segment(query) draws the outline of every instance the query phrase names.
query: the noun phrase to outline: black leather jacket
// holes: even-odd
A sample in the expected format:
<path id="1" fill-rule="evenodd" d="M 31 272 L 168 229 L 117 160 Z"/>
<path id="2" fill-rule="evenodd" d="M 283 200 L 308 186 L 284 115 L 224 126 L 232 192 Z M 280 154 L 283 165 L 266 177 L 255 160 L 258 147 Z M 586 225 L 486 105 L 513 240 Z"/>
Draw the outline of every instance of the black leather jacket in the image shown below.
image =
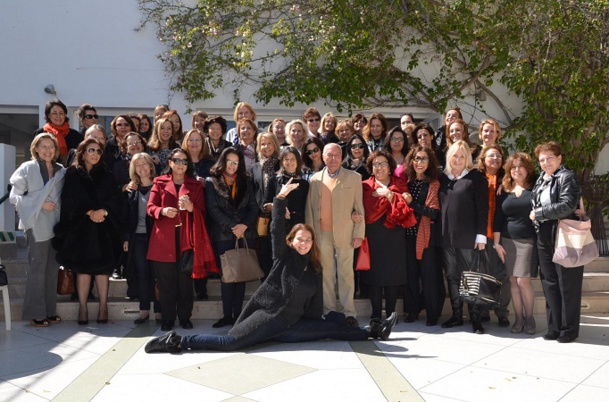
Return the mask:
<path id="1" fill-rule="evenodd" d="M 536 223 L 567 218 L 576 219 L 574 212 L 578 205 L 579 199 L 581 196 L 581 190 L 576 178 L 575 173 L 561 165 L 551 177 L 549 181 L 544 180 L 545 174 L 542 173 L 538 179 L 532 191 L 532 207 L 535 213 Z M 541 194 L 548 185 L 550 186 L 550 193 L 551 205 L 541 205 Z"/>

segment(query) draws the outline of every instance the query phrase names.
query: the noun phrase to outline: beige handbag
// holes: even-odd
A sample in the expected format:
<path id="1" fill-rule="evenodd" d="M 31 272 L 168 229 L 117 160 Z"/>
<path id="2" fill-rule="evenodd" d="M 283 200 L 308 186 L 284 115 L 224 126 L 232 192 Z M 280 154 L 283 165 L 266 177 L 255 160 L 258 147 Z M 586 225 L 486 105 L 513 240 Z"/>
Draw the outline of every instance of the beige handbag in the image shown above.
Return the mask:
<path id="1" fill-rule="evenodd" d="M 269 217 L 259 216 L 257 219 L 256 227 L 257 229 L 258 236 L 263 237 L 269 236 L 268 235 L 268 227 L 270 222 L 270 218 Z"/>
<path id="2" fill-rule="evenodd" d="M 226 283 L 247 282 L 257 280 L 263 278 L 264 274 L 260 267 L 255 250 L 250 250 L 247 245 L 247 241 L 244 240 L 245 246 L 244 248 L 239 248 L 238 238 L 235 244 L 235 249 L 229 250 L 220 256 L 222 273 L 222 282 Z"/>

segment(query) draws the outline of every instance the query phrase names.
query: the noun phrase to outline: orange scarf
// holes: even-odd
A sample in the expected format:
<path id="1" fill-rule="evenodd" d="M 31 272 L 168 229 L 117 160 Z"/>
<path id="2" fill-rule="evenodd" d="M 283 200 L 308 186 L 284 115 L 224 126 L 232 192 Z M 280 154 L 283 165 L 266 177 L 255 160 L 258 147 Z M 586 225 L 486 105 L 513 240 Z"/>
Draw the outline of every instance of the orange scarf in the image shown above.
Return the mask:
<path id="1" fill-rule="evenodd" d="M 431 234 L 431 218 L 422 214 L 417 233 L 416 244 L 416 256 L 417 260 L 422 260 L 424 249 L 428 248 Z M 429 208 L 436 209 L 440 209 L 440 205 L 438 195 L 440 184 L 438 180 L 434 180 L 430 182 L 427 196 L 424 205 Z"/>
<path id="2" fill-rule="evenodd" d="M 69 124 L 66 120 L 63 125 L 57 126 L 49 122 L 48 122 L 43 126 L 43 130 L 54 135 L 58 142 L 60 150 L 60 155 L 65 157 L 68 153 L 68 149 L 67 144 L 65 138 L 69 133 L 70 129 Z"/>

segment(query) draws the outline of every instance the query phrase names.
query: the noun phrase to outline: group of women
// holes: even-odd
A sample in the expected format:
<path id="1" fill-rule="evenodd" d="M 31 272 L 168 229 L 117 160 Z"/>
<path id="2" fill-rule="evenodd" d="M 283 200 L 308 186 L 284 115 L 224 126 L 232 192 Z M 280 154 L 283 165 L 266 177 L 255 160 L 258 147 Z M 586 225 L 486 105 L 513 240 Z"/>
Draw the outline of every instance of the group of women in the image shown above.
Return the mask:
<path id="1" fill-rule="evenodd" d="M 227 134 L 227 121 L 221 117 L 194 113 L 192 130 L 185 132 L 178 113 L 162 106 L 156 107 L 152 124 L 145 115 L 117 115 L 110 125 L 113 136 L 108 140 L 93 106 L 84 104 L 79 113 L 85 137 L 68 127 L 66 106 L 56 99 L 45 108 L 47 123 L 31 144 L 32 161 L 24 163 L 13 175 L 11 201 L 17 206 L 29 242 L 32 259 L 23 316 L 39 327 L 61 320 L 56 314 L 54 289 L 57 273 L 52 241 L 58 263 L 78 274 L 79 324 L 88 324 L 87 296 L 93 277 L 99 296 L 98 323 L 108 322 L 107 297 L 109 275 L 122 264 L 131 272 L 130 290 L 140 299 L 139 324 L 149 320 L 151 304 L 163 330 L 172 330 L 177 318 L 184 329 L 192 328 L 193 286 L 199 298 L 206 298 L 206 277 L 219 271 L 221 255 L 241 243 L 258 250 L 259 261 L 267 278 L 273 276 L 276 248 L 282 237 L 303 223 L 309 177 L 324 168 L 322 155 L 325 144 L 337 143 L 343 151 L 343 168 L 361 173 L 365 213 L 352 219 L 365 219 L 371 268 L 357 276 L 370 298 L 373 322 L 379 328 L 384 297 L 386 317 L 394 317 L 397 298 L 403 294 L 405 322 L 415 322 L 424 308 L 429 326 L 437 325 L 445 299 L 444 268 L 453 315 L 441 325 L 446 328 L 463 325 L 462 301 L 458 298 L 460 273 L 479 265 L 503 282 L 504 288 L 496 312 L 500 326 L 509 326 L 508 307 L 511 293 L 516 319 L 511 332 L 535 333 L 531 277 L 536 277 L 538 264 L 548 304 L 548 338 L 568 342 L 578 337 L 582 268 L 567 269 L 551 262 L 556 221 L 574 214 L 580 191 L 572 172 L 562 166 L 560 145 L 550 142 L 537 147 L 536 156 L 544 173 L 536 180 L 531 157 L 521 152 L 506 157 L 497 142 L 502 134 L 498 124 L 490 119 L 482 122 L 479 129 L 480 145 L 473 145 L 459 110 L 451 109 L 437 134 L 427 123 L 414 124 L 410 115 L 401 126 L 389 130 L 386 118 L 380 113 L 339 121 L 329 113 L 321 121 L 321 132 L 311 132 L 311 124 L 319 128 L 320 113 L 308 109 L 305 121 L 274 119 L 268 131 L 259 134 L 254 109 L 245 101 L 235 107 L 236 128 Z M 245 283 L 222 283 L 223 316 L 213 327 L 233 325 L 243 313 Z M 474 332 L 482 334 L 486 311 L 471 305 L 470 312 Z M 277 221 L 277 195 L 281 194 L 282 219 Z M 282 230 L 268 230 L 280 223 Z M 66 170 L 60 163 L 71 160 Z"/>

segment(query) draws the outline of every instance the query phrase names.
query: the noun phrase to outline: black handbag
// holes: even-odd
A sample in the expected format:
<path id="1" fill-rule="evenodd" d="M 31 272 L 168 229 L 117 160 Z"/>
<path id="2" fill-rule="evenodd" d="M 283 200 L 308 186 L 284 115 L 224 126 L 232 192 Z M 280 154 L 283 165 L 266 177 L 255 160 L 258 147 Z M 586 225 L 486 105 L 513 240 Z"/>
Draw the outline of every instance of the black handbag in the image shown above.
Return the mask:
<path id="1" fill-rule="evenodd" d="M 184 251 L 181 256 L 179 266 L 181 274 L 182 273 L 192 275 L 193 271 L 194 251 L 193 249 L 189 249 Z"/>
<path id="2" fill-rule="evenodd" d="M 462 272 L 460 281 L 459 292 L 459 296 L 461 300 L 466 303 L 491 309 L 498 308 L 502 283 L 494 277 L 480 271 L 480 263 L 481 255 L 485 251 L 476 251 L 474 257 L 473 266 L 473 270 Z"/>
<path id="3" fill-rule="evenodd" d="M 6 271 L 5 266 L 1 264 L 1 260 L 0 263 L 0 286 L 7 286 L 8 284 L 8 280 Z"/>

